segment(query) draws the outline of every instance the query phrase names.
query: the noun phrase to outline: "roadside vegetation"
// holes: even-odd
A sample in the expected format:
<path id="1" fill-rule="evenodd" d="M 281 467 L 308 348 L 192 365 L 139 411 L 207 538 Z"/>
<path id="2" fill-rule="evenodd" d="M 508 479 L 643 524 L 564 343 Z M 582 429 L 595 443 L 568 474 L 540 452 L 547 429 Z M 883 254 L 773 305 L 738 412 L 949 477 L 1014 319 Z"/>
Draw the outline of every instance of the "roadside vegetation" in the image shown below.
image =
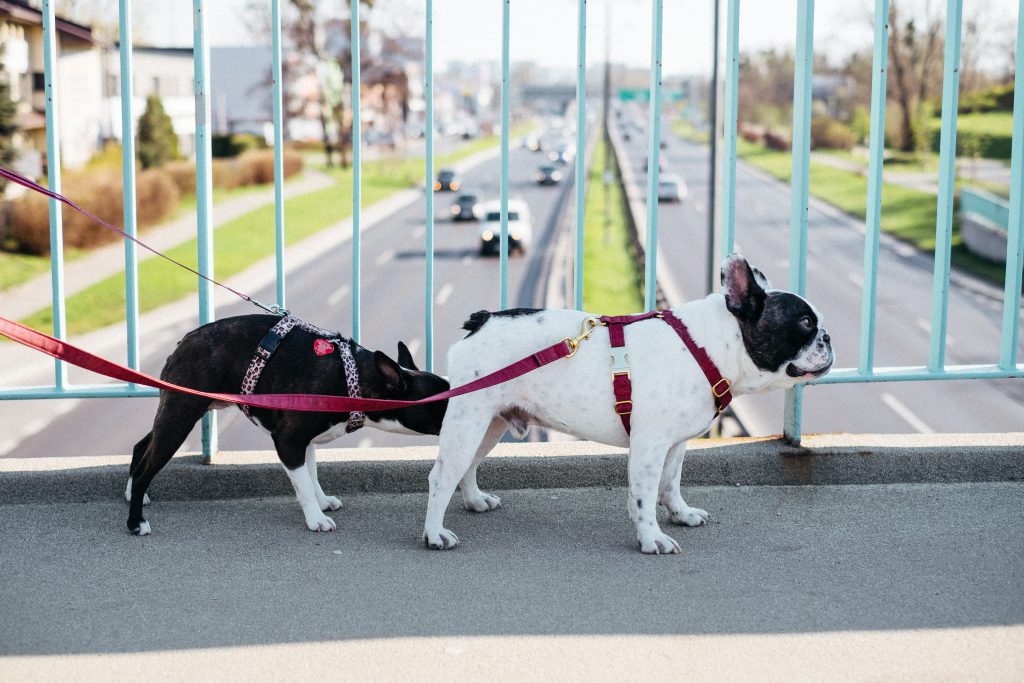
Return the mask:
<path id="1" fill-rule="evenodd" d="M 602 180 L 608 151 L 602 137 L 596 144 L 590 168 L 585 208 L 584 269 L 584 309 L 609 315 L 620 315 L 642 311 L 644 307 L 639 275 L 634 254 L 634 248 L 629 236 L 626 215 L 626 199 L 623 195 L 619 181 L 619 170 L 612 155 L 613 181 L 607 190 Z"/>
<path id="2" fill-rule="evenodd" d="M 274 206 L 270 203 L 214 230 L 214 278 L 222 281 L 274 253 Z M 285 200 L 285 244 L 293 244 L 350 216 L 352 211 L 352 168 L 323 169 L 337 181 L 329 187 Z M 124 320 L 124 274 L 120 272 L 66 299 L 68 333 L 79 334 Z M 140 312 L 146 312 L 196 292 L 196 276 L 162 259 L 152 258 L 139 264 Z M 420 157 L 400 160 L 385 159 L 363 163 L 362 171 L 362 205 L 369 205 L 423 181 L 424 162 Z M 495 145 L 500 138 L 492 136 L 471 141 L 452 153 L 435 158 L 435 167 L 440 168 Z M 168 255 L 192 267 L 196 266 L 197 243 L 194 238 L 167 251 Z M 20 322 L 36 329 L 46 329 L 52 325 L 52 309 L 48 306 Z M 512 130 L 512 136 L 521 135 L 528 128 L 522 126 Z"/>

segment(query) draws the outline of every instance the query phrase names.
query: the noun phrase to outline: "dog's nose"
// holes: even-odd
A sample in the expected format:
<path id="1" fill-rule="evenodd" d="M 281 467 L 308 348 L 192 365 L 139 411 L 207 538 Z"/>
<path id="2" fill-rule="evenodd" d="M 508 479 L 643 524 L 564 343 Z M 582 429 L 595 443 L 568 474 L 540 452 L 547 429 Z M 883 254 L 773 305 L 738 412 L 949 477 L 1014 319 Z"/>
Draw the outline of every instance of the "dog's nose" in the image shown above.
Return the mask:
<path id="1" fill-rule="evenodd" d="M 826 332 L 822 337 L 823 342 L 827 344 L 830 344 L 830 335 Z"/>

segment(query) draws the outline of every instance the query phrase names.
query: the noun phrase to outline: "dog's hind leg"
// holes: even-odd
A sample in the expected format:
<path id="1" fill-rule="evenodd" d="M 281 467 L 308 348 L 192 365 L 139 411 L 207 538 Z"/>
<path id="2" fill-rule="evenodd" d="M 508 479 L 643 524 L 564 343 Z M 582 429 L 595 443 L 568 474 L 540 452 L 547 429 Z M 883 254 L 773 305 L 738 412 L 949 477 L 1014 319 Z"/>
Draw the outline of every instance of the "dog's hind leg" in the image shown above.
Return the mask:
<path id="1" fill-rule="evenodd" d="M 477 450 L 469 469 L 462 478 L 459 486 L 463 496 L 464 505 L 467 510 L 478 512 L 487 512 L 500 507 L 500 497 L 481 491 L 477 483 L 476 475 L 478 466 L 497 443 L 508 427 L 504 419 L 496 417 L 491 422 Z"/>
<path id="2" fill-rule="evenodd" d="M 305 466 L 313 485 L 314 493 L 320 508 L 323 512 L 337 510 L 342 508 L 343 504 L 339 498 L 332 496 L 327 496 L 324 492 L 319 482 L 315 450 L 315 445 L 311 443 L 306 447 L 305 460 Z"/>
<path id="3" fill-rule="evenodd" d="M 153 478 L 170 460 L 184 442 L 192 428 L 209 406 L 210 400 L 162 392 L 152 431 L 137 444 L 133 456 L 133 463 L 130 473 L 131 488 L 127 526 L 130 532 L 137 535 L 148 535 L 151 531 L 150 524 L 143 518 L 142 508 L 146 498 L 146 492 Z"/>
<path id="4" fill-rule="evenodd" d="M 659 502 L 670 512 L 670 519 L 673 524 L 687 526 L 698 526 L 706 523 L 709 516 L 705 510 L 689 507 L 681 496 L 681 474 L 686 448 L 685 441 L 670 452 L 662 471 L 659 489 Z"/>
<path id="5" fill-rule="evenodd" d="M 308 444 L 299 444 L 275 431 L 273 438 L 278 454 L 295 492 L 298 501 L 302 510 L 307 528 L 312 531 L 336 531 L 336 522 L 324 514 L 316 495 L 314 482 L 305 463 Z"/>
<path id="6" fill-rule="evenodd" d="M 449 502 L 457 486 L 471 466 L 495 415 L 495 411 L 479 404 L 475 405 L 468 400 L 456 398 L 450 401 L 441 431 L 438 458 L 429 475 L 429 493 L 423 539 L 428 548 L 446 549 L 454 547 L 459 543 L 458 537 L 451 531 L 443 527 L 444 516 Z"/>
<path id="7" fill-rule="evenodd" d="M 629 501 L 628 506 L 630 516 L 635 525 L 637 537 L 642 552 L 654 554 L 680 553 L 681 549 L 677 541 L 664 533 L 660 528 L 657 521 L 657 507 L 659 480 L 666 463 L 671 445 L 657 438 L 640 438 L 635 428 L 631 437 L 628 467 Z"/>
<path id="8" fill-rule="evenodd" d="M 145 453 L 152 438 L 152 430 L 136 444 L 133 450 L 133 456 L 129 472 L 132 472 Z M 132 478 L 131 473 L 128 478 L 125 493 L 125 498 L 130 504 L 132 488 Z M 147 493 L 143 493 L 143 506 L 149 505 L 151 501 Z"/>

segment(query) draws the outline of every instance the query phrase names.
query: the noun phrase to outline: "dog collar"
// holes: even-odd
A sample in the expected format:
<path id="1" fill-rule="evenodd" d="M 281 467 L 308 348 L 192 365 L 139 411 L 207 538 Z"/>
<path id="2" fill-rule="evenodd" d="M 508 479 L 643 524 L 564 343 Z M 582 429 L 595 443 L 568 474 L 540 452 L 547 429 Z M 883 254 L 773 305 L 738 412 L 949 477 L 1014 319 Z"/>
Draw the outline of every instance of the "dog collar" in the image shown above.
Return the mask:
<path id="1" fill-rule="evenodd" d="M 730 381 L 724 378 L 703 347 L 697 346 L 684 323 L 670 311 L 666 309 L 636 315 L 616 316 L 603 316 L 593 323 L 608 326 L 612 365 L 612 383 L 615 400 L 614 409 L 620 419 L 627 434 L 631 431 L 630 418 L 632 410 L 631 389 L 628 355 L 625 351 L 624 326 L 632 323 L 653 318 L 662 319 L 675 331 L 696 361 L 708 380 L 716 407 L 716 416 L 725 410 L 732 400 Z"/>
<path id="2" fill-rule="evenodd" d="M 326 348 L 324 344 L 336 346 L 342 360 L 348 396 L 354 398 L 361 398 L 358 370 L 349 340 L 345 340 L 337 333 L 310 324 L 286 313 L 277 322 L 258 344 L 243 379 L 240 394 L 249 395 L 254 393 L 256 385 L 266 364 L 281 342 L 293 328 L 298 327 L 321 338 L 314 343 L 314 352 L 323 356 L 318 349 Z M 365 421 L 365 414 L 360 411 L 351 411 L 346 426 L 346 433 L 354 432 L 363 426 Z M 257 424 L 248 406 L 240 405 L 240 408 L 249 420 Z"/>

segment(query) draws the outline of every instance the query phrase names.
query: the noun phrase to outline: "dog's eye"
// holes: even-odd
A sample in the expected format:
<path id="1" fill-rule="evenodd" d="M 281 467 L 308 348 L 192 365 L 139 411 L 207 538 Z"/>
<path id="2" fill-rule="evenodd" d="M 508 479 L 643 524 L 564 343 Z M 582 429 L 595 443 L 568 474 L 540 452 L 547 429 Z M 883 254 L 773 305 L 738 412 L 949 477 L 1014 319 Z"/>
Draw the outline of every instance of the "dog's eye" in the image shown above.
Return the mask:
<path id="1" fill-rule="evenodd" d="M 814 324 L 810 316 L 805 316 L 800 319 L 799 323 L 801 327 L 807 330 L 813 330 Z"/>

